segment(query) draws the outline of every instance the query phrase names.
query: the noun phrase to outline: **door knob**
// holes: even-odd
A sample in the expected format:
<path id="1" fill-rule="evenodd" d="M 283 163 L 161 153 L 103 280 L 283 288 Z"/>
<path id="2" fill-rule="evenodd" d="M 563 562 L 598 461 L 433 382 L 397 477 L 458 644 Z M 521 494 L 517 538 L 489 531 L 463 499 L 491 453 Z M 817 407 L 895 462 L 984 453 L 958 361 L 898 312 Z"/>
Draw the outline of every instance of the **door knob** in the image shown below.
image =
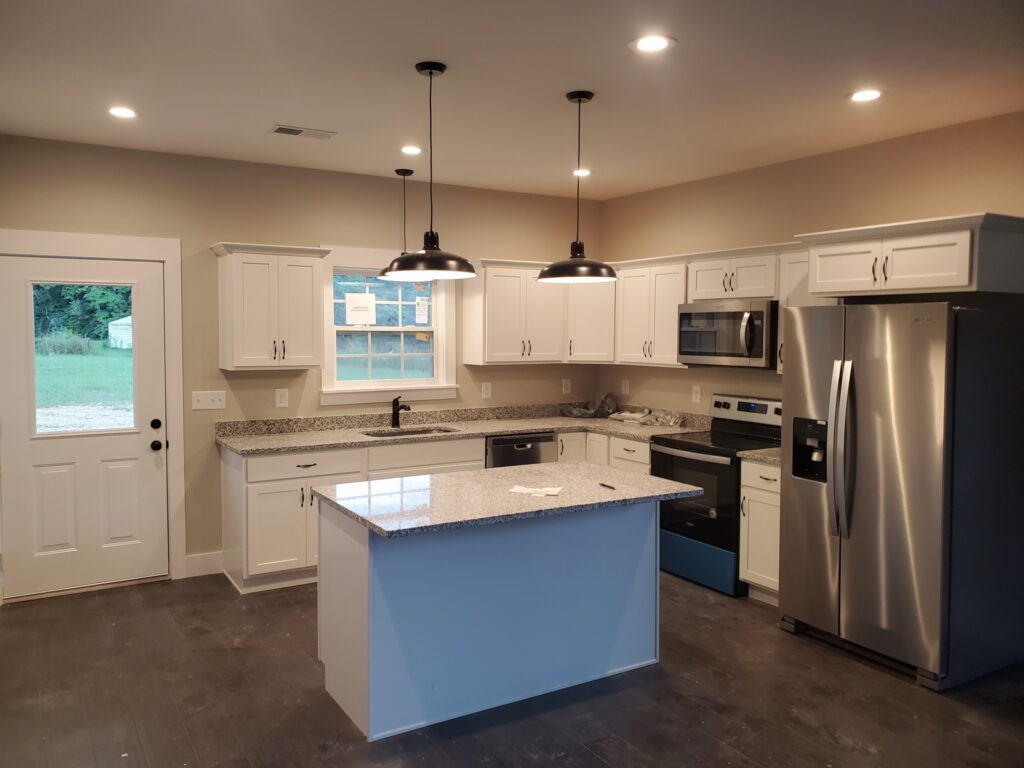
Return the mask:
<path id="1" fill-rule="evenodd" d="M 162 441 L 158 440 L 153 440 L 150 444 L 151 450 L 155 452 L 160 451 L 163 445 Z"/>
<path id="2" fill-rule="evenodd" d="M 162 425 L 162 421 L 157 418 L 151 420 L 150 425 L 152 429 L 159 429 Z"/>

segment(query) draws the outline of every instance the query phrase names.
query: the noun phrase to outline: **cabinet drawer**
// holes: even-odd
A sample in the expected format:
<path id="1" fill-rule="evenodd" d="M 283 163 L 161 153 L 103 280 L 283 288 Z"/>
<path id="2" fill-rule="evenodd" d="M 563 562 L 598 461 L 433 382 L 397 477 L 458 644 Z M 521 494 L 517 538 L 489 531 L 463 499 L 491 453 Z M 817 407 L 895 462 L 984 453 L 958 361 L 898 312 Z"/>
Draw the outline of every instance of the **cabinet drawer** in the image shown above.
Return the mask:
<path id="1" fill-rule="evenodd" d="M 741 466 L 741 486 L 759 489 L 778 494 L 780 490 L 781 470 L 780 466 L 768 465 L 746 459 Z"/>
<path id="2" fill-rule="evenodd" d="M 475 439 L 448 440 L 394 445 L 372 446 L 368 449 L 368 467 L 371 472 L 409 468 L 426 467 L 448 464 L 460 464 L 484 461 L 484 439 Z"/>
<path id="3" fill-rule="evenodd" d="M 246 477 L 249 482 L 297 478 L 305 478 L 325 475 L 354 473 L 363 474 L 366 470 L 366 449 L 343 449 L 339 450 L 279 454 L 249 458 L 246 462 Z"/>
<path id="4" fill-rule="evenodd" d="M 626 459 L 622 459 L 617 457 L 611 457 L 609 461 L 610 466 L 630 472 L 647 475 L 649 472 L 649 465 L 644 463 Z"/>
<path id="5" fill-rule="evenodd" d="M 609 444 L 609 452 L 610 458 L 640 463 L 649 465 L 650 461 L 650 449 L 649 444 L 615 437 L 611 437 Z"/>

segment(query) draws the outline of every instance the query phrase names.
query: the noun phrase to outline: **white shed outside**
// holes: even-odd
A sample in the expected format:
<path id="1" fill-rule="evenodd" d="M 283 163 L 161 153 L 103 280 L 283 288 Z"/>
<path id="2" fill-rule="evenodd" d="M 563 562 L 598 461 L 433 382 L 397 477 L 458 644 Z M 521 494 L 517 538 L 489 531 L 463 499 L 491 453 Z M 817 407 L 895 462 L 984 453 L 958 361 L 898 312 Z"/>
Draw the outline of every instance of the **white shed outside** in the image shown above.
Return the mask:
<path id="1" fill-rule="evenodd" d="M 132 323 L 132 317 L 131 315 L 112 321 L 108 325 L 108 343 L 111 348 L 126 349 L 131 349 L 133 346 Z"/>

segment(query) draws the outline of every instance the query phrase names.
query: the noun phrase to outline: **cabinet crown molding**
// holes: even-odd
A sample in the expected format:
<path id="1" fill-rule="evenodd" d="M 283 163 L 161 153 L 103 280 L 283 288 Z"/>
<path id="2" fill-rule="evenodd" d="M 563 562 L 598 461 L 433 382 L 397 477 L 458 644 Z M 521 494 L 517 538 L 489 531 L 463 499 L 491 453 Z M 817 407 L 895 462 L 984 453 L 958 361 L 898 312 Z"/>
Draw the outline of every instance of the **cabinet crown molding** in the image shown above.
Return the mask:
<path id="1" fill-rule="evenodd" d="M 209 247 L 217 256 L 222 257 L 237 253 L 269 255 L 296 256 L 323 258 L 330 253 L 332 249 L 309 246 L 278 245 L 234 242 L 219 242 Z"/>
<path id="2" fill-rule="evenodd" d="M 962 215 L 915 220 L 800 234 L 795 237 L 803 243 L 817 243 L 846 242 L 884 238 L 898 236 L 964 230 L 997 230 L 1006 232 L 1024 234 L 1024 218 L 990 213 L 974 213 Z"/>

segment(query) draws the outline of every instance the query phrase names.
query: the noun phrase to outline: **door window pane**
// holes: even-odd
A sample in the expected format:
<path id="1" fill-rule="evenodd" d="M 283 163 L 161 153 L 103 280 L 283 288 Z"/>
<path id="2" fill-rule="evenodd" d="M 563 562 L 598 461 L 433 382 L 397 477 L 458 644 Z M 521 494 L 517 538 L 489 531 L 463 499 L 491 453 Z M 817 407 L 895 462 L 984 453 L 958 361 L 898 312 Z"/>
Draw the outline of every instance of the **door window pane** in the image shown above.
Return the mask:
<path id="1" fill-rule="evenodd" d="M 133 342 L 131 286 L 90 284 L 38 283 L 33 285 L 35 407 L 36 433 L 46 433 L 125 429 L 134 428 Z"/>

